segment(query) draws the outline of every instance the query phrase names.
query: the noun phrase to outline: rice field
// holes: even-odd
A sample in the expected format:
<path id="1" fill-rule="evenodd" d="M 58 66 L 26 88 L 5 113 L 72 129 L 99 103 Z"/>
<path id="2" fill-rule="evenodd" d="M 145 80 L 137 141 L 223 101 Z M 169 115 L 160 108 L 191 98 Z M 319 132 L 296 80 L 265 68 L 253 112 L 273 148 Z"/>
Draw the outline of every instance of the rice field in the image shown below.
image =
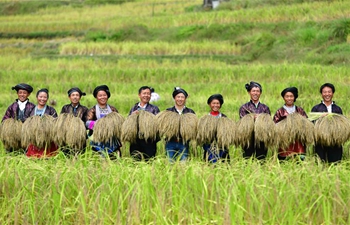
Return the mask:
<path id="1" fill-rule="evenodd" d="M 0 112 L 4 113 L 7 107 L 18 97 L 11 87 L 24 81 L 35 87 L 29 101 L 36 102 L 35 91 L 45 87 L 50 90 L 50 101 L 55 102 L 54 107 L 59 114 L 62 106 L 69 103 L 67 91 L 75 85 L 88 94 L 81 99 L 82 104 L 90 108 L 97 103 L 91 92 L 98 85 L 107 84 L 112 92 L 108 104 L 116 107 L 124 121 L 131 107 L 139 100 L 137 93 L 140 86 L 151 85 L 161 97 L 155 104 L 163 111 L 175 104 L 171 95 L 174 87 L 180 86 L 190 93 L 186 105 L 195 111 L 198 120 L 208 115 L 207 97 L 220 92 L 225 99 L 221 110 L 231 122 L 237 123 L 239 119 L 239 107 L 250 99 L 243 85 L 257 80 L 262 86 L 261 102 L 269 106 L 272 114 L 285 103 L 279 93 L 286 87 L 295 86 L 300 90 L 297 102 L 309 115 L 312 107 L 321 102 L 319 87 L 326 82 L 334 83 L 336 89 L 334 99 L 344 112 L 345 117 L 350 118 L 350 69 L 346 59 L 350 32 L 346 28 L 350 12 L 350 2 L 338 0 L 271 5 L 256 5 L 244 8 L 226 6 L 216 11 L 199 10 L 203 1 L 140 0 L 116 5 L 73 6 L 47 7 L 31 13 L 0 17 Z M 272 142 L 266 162 L 242 159 L 242 147 L 230 145 L 235 141 L 223 131 L 230 129 L 217 123 L 211 137 L 204 137 L 209 130 L 206 126 L 198 127 L 202 140 L 217 137 L 220 144 L 229 148 L 231 163 L 211 165 L 204 162 L 202 146 L 191 141 L 190 158 L 187 162 L 169 163 L 165 156 L 164 139 L 158 142 L 157 157 L 148 163 L 134 161 L 130 158 L 128 141 L 123 143 L 121 160 L 112 161 L 93 154 L 90 148 L 83 154 L 68 159 L 63 153 L 46 160 L 30 159 L 21 154 L 5 154 L 4 143 L 0 144 L 0 224 L 350 224 L 350 184 L 349 180 L 350 156 L 349 141 L 344 144 L 344 161 L 335 165 L 322 164 L 313 154 L 312 146 L 308 147 L 306 160 L 279 162 L 276 154 L 277 148 L 269 138 L 274 135 L 263 137 L 265 142 Z M 174 127 L 163 126 L 163 132 L 182 132 L 194 125 L 183 119 L 181 131 L 179 118 Z M 127 33 L 133 40 L 113 39 L 118 32 Z M 298 60 L 289 61 L 286 52 L 296 57 L 303 56 Z M 261 49 L 269 49 L 271 45 L 275 48 L 271 52 L 260 53 Z M 133 135 L 123 137 L 127 141 L 136 137 L 137 128 Z M 327 54 L 334 56 L 339 53 L 337 60 L 325 58 Z M 215 34 L 211 28 L 223 25 Z M 61 131 L 60 142 L 68 138 Z M 323 58 L 325 63 L 317 63 L 316 57 Z M 194 131 L 187 139 L 194 139 L 196 135 Z M 257 56 L 247 56 L 251 49 Z M 65 132 L 73 137 L 74 129 Z M 101 133 L 101 138 L 109 138 L 108 134 Z M 288 47 L 282 46 L 286 41 L 291 41 Z M 264 127 L 254 127 L 265 133 Z M 118 130 L 118 136 L 123 135 L 123 130 Z M 319 136 L 324 139 L 329 141 L 329 136 Z M 225 29 L 231 29 L 228 36 Z"/>

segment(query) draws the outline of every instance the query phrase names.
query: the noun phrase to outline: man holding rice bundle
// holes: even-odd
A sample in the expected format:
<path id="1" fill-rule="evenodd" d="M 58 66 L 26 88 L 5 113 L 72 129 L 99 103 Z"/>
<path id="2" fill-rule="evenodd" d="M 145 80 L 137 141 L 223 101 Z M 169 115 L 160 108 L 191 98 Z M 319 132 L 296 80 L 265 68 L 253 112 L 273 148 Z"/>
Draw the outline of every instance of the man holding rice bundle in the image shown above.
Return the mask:
<path id="1" fill-rule="evenodd" d="M 113 112 L 119 112 L 116 108 L 108 104 L 108 100 L 111 96 L 108 85 L 100 85 L 95 88 L 93 92 L 93 96 L 97 99 L 97 104 L 88 111 L 86 119 L 86 127 L 90 130 L 89 134 L 92 135 L 95 124 L 98 120 Z M 103 157 L 107 153 L 111 159 L 115 159 L 116 155 L 121 158 L 121 152 L 120 150 L 121 144 L 119 140 L 114 137 L 111 141 L 107 142 L 97 142 L 91 141 L 91 145 L 93 150 L 100 153 Z"/>
<path id="2" fill-rule="evenodd" d="M 320 104 L 316 105 L 312 108 L 311 112 L 324 112 L 325 114 L 332 113 L 343 114 L 342 109 L 337 105 L 335 103 L 332 99 L 335 92 L 335 88 L 333 84 L 329 83 L 324 83 L 320 88 L 320 92 L 323 100 Z M 326 146 L 316 142 L 315 147 L 315 152 L 322 161 L 331 163 L 341 161 L 343 152 L 343 149 L 341 145 L 339 146 Z"/>
<path id="3" fill-rule="evenodd" d="M 277 110 L 273 118 L 273 120 L 276 124 L 286 119 L 288 115 L 295 113 L 297 113 L 306 118 L 307 118 L 307 115 L 303 109 L 303 108 L 299 107 L 295 105 L 295 102 L 298 97 L 298 89 L 295 87 L 289 87 L 284 89 L 281 93 L 282 98 L 284 99 L 285 103 L 282 107 Z M 302 160 L 304 159 L 306 151 L 306 146 L 302 143 L 298 141 L 293 142 L 295 143 L 290 143 L 287 149 L 279 148 L 278 151 L 278 159 L 280 160 L 284 160 L 292 156 L 293 158 L 296 154 Z"/>
<path id="4" fill-rule="evenodd" d="M 165 147 L 167 155 L 170 161 L 174 161 L 175 159 L 179 157 L 179 161 L 183 161 L 187 159 L 189 154 L 189 143 L 187 142 L 183 143 L 181 136 L 177 137 L 171 137 L 166 143 Z M 176 104 L 172 107 L 167 109 L 167 111 L 171 111 L 177 113 L 181 115 L 184 114 L 191 113 L 195 114 L 195 112 L 191 109 L 185 106 L 187 98 L 188 98 L 188 93 L 183 89 L 179 87 L 175 87 L 172 96 Z"/>
<path id="5" fill-rule="evenodd" d="M 20 83 L 13 87 L 12 86 L 12 90 L 16 90 L 17 91 L 17 95 L 18 97 L 14 103 L 9 106 L 4 115 L 2 121 L 3 121 L 9 118 L 14 118 L 12 119 L 20 120 L 23 122 L 29 117 L 33 109 L 35 108 L 35 104 L 31 103 L 28 98 L 33 90 L 32 86 L 29 85 L 24 83 Z"/>
<path id="6" fill-rule="evenodd" d="M 155 157 L 157 149 L 156 148 L 157 141 L 141 139 L 137 137 L 135 142 L 130 144 L 130 154 L 134 159 L 139 161 L 143 159 L 147 161 L 151 158 Z M 160 111 L 158 107 L 149 103 L 151 98 L 151 96 L 152 88 L 148 86 L 143 86 L 138 89 L 138 94 L 140 101 L 134 105 L 131 109 L 129 113 L 129 116 L 133 114 L 137 114 L 142 110 L 152 113 L 154 115 L 158 114 Z"/>
<path id="7" fill-rule="evenodd" d="M 252 81 L 250 83 L 245 85 L 245 87 L 250 96 L 250 101 L 241 106 L 239 110 L 239 115 L 241 119 L 245 116 L 252 113 L 255 114 L 255 118 L 260 114 L 265 113 L 271 115 L 270 110 L 268 106 L 260 102 L 260 97 L 262 93 L 262 87 L 259 83 Z M 268 149 L 266 148 L 264 143 L 263 142 L 259 143 L 255 143 L 255 138 L 253 133 L 249 146 L 243 146 L 243 157 L 245 158 L 249 158 L 254 156 L 258 159 L 265 159 L 267 154 Z"/>
<path id="8" fill-rule="evenodd" d="M 25 83 L 20 83 L 13 87 L 12 86 L 12 90 L 16 90 L 17 94 L 17 98 L 14 103 L 11 104 L 7 109 L 4 116 L 3 115 L 2 122 L 3 122 L 8 119 L 12 119 L 21 121 L 23 123 L 30 115 L 31 111 L 35 108 L 35 104 L 31 103 L 28 98 L 33 90 L 32 86 L 29 85 Z M 9 153 L 18 150 L 18 146 L 13 145 L 5 147 L 6 152 Z M 15 129 L 15 127 L 11 125 L 10 126 L 11 129 Z M 8 137 L 12 136 L 10 134 Z"/>
<path id="9" fill-rule="evenodd" d="M 213 145 L 211 144 L 205 144 L 203 145 L 204 153 L 204 160 L 209 162 L 211 163 L 215 163 L 221 160 L 223 162 L 227 161 L 229 163 L 230 159 L 229 153 L 227 149 L 212 149 Z M 226 117 L 228 117 L 226 115 L 220 112 L 221 106 L 223 105 L 224 101 L 223 96 L 220 94 L 216 94 L 212 95 L 208 98 L 207 103 L 209 106 L 211 110 L 210 109 L 209 115 L 217 118 Z M 217 144 L 216 147 L 218 147 Z"/>
<path id="10" fill-rule="evenodd" d="M 62 113 L 73 113 L 74 116 L 78 117 L 85 123 L 88 110 L 88 108 L 80 104 L 80 101 L 81 97 L 86 95 L 86 93 L 82 92 L 78 87 L 74 87 L 70 89 L 69 89 L 67 93 L 68 93 L 68 98 L 69 98 L 71 103 L 63 106 L 61 112 Z"/>

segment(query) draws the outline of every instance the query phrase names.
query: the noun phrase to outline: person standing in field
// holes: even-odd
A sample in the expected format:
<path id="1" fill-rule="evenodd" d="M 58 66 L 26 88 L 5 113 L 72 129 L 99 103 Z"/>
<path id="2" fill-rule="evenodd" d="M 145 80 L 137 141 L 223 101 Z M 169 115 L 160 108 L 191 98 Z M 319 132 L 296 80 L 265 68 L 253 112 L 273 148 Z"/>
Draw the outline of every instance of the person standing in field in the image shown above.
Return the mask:
<path id="1" fill-rule="evenodd" d="M 160 95 L 157 93 L 156 93 L 154 88 L 152 87 L 150 87 L 151 93 L 150 103 L 151 102 L 155 102 L 159 100 L 160 99 Z"/>
<path id="2" fill-rule="evenodd" d="M 29 117 L 32 111 L 35 107 L 35 104 L 34 104 L 30 102 L 28 97 L 29 97 L 33 90 L 32 86 L 29 85 L 24 83 L 20 83 L 13 87 L 12 86 L 12 90 L 16 90 L 18 98 L 15 101 L 15 102 L 10 105 L 6 111 L 4 117 L 3 115 L 2 121 L 11 118 L 18 120 L 20 120 L 23 122 Z"/>
<path id="3" fill-rule="evenodd" d="M 130 154 L 134 159 L 139 161 L 143 159 L 147 161 L 151 158 L 155 157 L 157 149 L 157 141 L 147 140 L 137 138 L 135 143 L 131 143 L 130 146 Z M 131 109 L 128 115 L 140 113 L 139 112 L 140 110 L 144 110 L 151 113 L 155 115 L 159 113 L 160 111 L 158 107 L 149 103 L 151 98 L 151 87 L 145 86 L 141 86 L 138 91 L 138 94 L 140 101 L 134 105 Z"/>
<path id="4" fill-rule="evenodd" d="M 187 160 L 189 153 L 189 144 L 188 142 L 184 143 L 181 137 L 177 138 L 178 137 L 171 137 L 166 143 L 165 147 L 168 159 L 173 162 L 175 160 L 179 157 L 179 161 L 183 161 Z M 188 93 L 183 89 L 179 87 L 175 87 L 172 96 L 174 100 L 175 104 L 173 107 L 166 109 L 166 110 L 174 112 L 180 114 L 192 113 L 195 114 L 195 112 L 191 109 L 185 106 L 187 98 L 188 98 Z"/>
<path id="5" fill-rule="evenodd" d="M 43 117 L 44 115 L 48 115 L 57 118 L 57 113 L 55 109 L 47 104 L 47 102 L 49 98 L 49 90 L 45 88 L 44 89 L 40 89 L 36 94 L 37 101 L 37 105 L 35 107 L 31 112 L 30 116 L 38 116 Z M 35 157 L 39 158 L 44 156 L 48 157 L 50 156 L 54 156 L 57 152 L 58 147 L 52 142 L 51 143 L 47 148 L 40 148 L 32 144 L 28 146 L 26 155 L 29 157 Z"/>
<path id="6" fill-rule="evenodd" d="M 74 87 L 70 89 L 69 89 L 67 93 L 68 93 L 68 98 L 69 98 L 71 103 L 63 106 L 61 112 L 62 113 L 73 113 L 74 116 L 78 117 L 85 123 L 88 110 L 90 110 L 88 108 L 80 104 L 80 101 L 81 97 L 86 95 L 86 93 L 82 92 L 78 87 Z"/>
<path id="7" fill-rule="evenodd" d="M 288 115 L 293 113 L 297 113 L 307 118 L 307 115 L 303 109 L 303 108 L 296 106 L 295 103 L 298 97 L 298 89 L 295 87 L 288 87 L 281 92 L 281 95 L 285 102 L 285 103 L 282 107 L 277 110 L 273 118 L 273 120 L 276 124 L 287 118 Z M 306 146 L 301 143 L 298 141 L 295 142 L 290 144 L 288 148 L 286 149 L 279 148 L 278 151 L 278 159 L 280 160 L 284 160 L 288 157 L 298 155 L 302 161 L 305 157 L 306 151 Z"/>
<path id="8" fill-rule="evenodd" d="M 312 108 L 311 112 L 324 112 L 325 114 L 330 113 L 332 113 L 343 114 L 342 109 L 337 105 L 335 103 L 332 99 L 335 92 L 335 88 L 333 84 L 329 83 L 325 83 L 320 87 L 320 91 L 323 101 L 321 101 L 321 103 L 316 105 Z M 326 146 L 319 144 L 321 143 L 316 143 L 315 146 L 315 152 L 322 161 L 332 163 L 341 161 L 343 153 L 343 147 L 341 146 Z"/>
<path id="9" fill-rule="evenodd" d="M 203 145 L 204 153 L 204 160 L 211 163 L 215 163 L 219 161 L 226 162 L 224 161 L 229 162 L 230 158 L 229 153 L 227 149 L 217 149 L 213 150 L 211 144 L 205 144 Z M 209 105 L 210 109 L 209 115 L 213 116 L 217 118 L 223 117 L 227 117 L 226 115 L 220 112 L 220 110 L 224 102 L 223 96 L 220 94 L 215 94 L 213 95 L 212 95 L 208 98 L 207 103 Z"/>
<path id="10" fill-rule="evenodd" d="M 108 101 L 111 95 L 108 85 L 100 85 L 95 88 L 93 92 L 93 96 L 97 99 L 97 104 L 90 109 L 87 114 L 86 120 L 86 126 L 89 130 L 89 136 L 93 135 L 93 129 L 96 122 L 108 114 L 112 112 L 119 112 L 115 107 L 108 104 Z M 108 154 L 110 159 L 116 159 L 116 157 L 121 157 L 121 153 L 120 148 L 122 146 L 119 140 L 114 137 L 111 141 L 103 143 L 91 141 L 92 150 L 97 152 L 103 155 Z"/>
<path id="11" fill-rule="evenodd" d="M 263 113 L 270 114 L 271 114 L 268 106 L 260 102 L 260 97 L 262 93 L 262 87 L 259 83 L 252 81 L 251 82 L 246 84 L 245 87 L 247 91 L 250 96 L 250 101 L 242 105 L 239 110 L 239 114 L 240 118 L 242 118 L 248 114 L 254 113 L 256 118 L 258 113 L 259 114 Z M 255 138 L 253 133 L 249 146 L 243 146 L 243 156 L 244 158 L 248 158 L 255 157 L 260 160 L 265 159 L 267 154 L 268 150 L 263 142 L 257 143 L 255 143 Z"/>
<path id="12" fill-rule="evenodd" d="M 67 104 L 62 107 L 61 113 L 72 113 L 75 117 L 79 117 L 83 122 L 85 125 L 86 121 L 87 113 L 89 109 L 86 107 L 80 104 L 80 101 L 81 97 L 86 95 L 86 93 L 82 92 L 78 87 L 74 87 L 70 89 L 69 89 L 67 93 L 68 93 L 68 97 L 70 101 L 70 104 Z M 61 150 L 66 156 L 70 156 L 74 151 L 70 149 L 63 146 L 61 146 Z M 84 145 L 82 152 L 86 151 L 84 150 L 86 146 Z"/>

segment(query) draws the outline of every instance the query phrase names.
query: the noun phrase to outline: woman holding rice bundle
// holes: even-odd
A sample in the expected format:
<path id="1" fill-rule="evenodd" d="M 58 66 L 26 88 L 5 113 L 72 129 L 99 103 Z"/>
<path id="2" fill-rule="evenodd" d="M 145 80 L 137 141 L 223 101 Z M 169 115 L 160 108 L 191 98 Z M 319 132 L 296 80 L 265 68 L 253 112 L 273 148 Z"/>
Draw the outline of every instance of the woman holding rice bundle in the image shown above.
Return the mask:
<path id="1" fill-rule="evenodd" d="M 165 146 L 167 155 L 170 161 L 174 161 L 175 159 L 179 157 L 179 160 L 182 161 L 186 160 L 188 158 L 189 150 L 189 143 L 187 142 L 183 143 L 181 136 L 179 137 L 172 137 L 167 141 Z M 180 114 L 184 114 L 191 113 L 195 114 L 195 112 L 191 109 L 185 106 L 187 98 L 188 98 L 188 93 L 183 89 L 179 87 L 175 87 L 172 96 L 176 104 L 172 107 L 167 109 L 167 111 L 171 111 Z"/>
<path id="2" fill-rule="evenodd" d="M 38 116 L 43 117 L 44 115 L 48 115 L 53 117 L 55 118 L 57 117 L 57 113 L 55 109 L 47 104 L 47 102 L 49 98 L 49 90 L 45 88 L 43 88 L 38 91 L 36 95 L 37 99 L 37 104 L 33 110 L 31 112 L 31 116 Z M 58 147 L 52 142 L 51 143 L 47 148 L 40 148 L 32 144 L 28 146 L 26 155 L 29 157 L 36 157 L 38 158 L 46 156 L 46 157 L 53 156 L 57 153 L 57 151 Z"/>
<path id="3" fill-rule="evenodd" d="M 270 110 L 268 106 L 260 102 L 260 97 L 262 93 L 262 87 L 259 83 L 252 81 L 250 83 L 245 85 L 245 87 L 250 96 L 250 101 L 241 106 L 239 110 L 239 115 L 241 119 L 245 116 L 249 114 L 254 113 L 255 114 L 255 118 L 260 114 L 265 113 L 271 115 Z M 249 146 L 243 146 L 243 157 L 245 158 L 249 158 L 253 156 L 254 156 L 258 159 L 265 159 L 267 154 L 268 149 L 266 148 L 264 143 L 263 142 L 259 143 L 255 143 L 255 138 L 253 133 Z"/>
<path id="4" fill-rule="evenodd" d="M 288 87 L 281 92 L 281 95 L 285 102 L 285 103 L 282 107 L 277 110 L 273 118 L 273 120 L 276 124 L 287 118 L 289 114 L 297 113 L 301 115 L 306 118 L 307 118 L 307 114 L 305 112 L 302 108 L 297 106 L 294 104 L 296 100 L 298 97 L 298 89 L 295 87 Z M 278 151 L 278 159 L 280 160 L 284 160 L 288 157 L 290 156 L 299 155 L 301 160 L 303 160 L 305 156 L 306 150 L 306 146 L 299 142 L 300 141 L 294 141 L 296 142 L 290 144 L 288 148 L 286 149 L 279 148 Z"/>
<path id="5" fill-rule="evenodd" d="M 342 109 L 337 105 L 335 103 L 332 99 L 335 92 L 335 88 L 333 84 L 329 83 L 324 83 L 320 88 L 320 92 L 322 96 L 323 102 L 322 100 L 320 104 L 314 106 L 311 111 L 312 112 L 324 112 L 325 114 L 332 113 L 343 114 Z M 343 152 L 343 150 L 342 146 L 326 146 L 316 142 L 315 147 L 315 152 L 322 161 L 331 163 L 341 161 Z"/>
<path id="6" fill-rule="evenodd" d="M 116 108 L 112 106 L 107 103 L 111 95 L 109 89 L 108 85 L 100 85 L 95 88 L 93 92 L 93 96 L 97 99 L 97 104 L 88 111 L 86 119 L 86 127 L 90 130 L 89 133 L 90 137 L 92 135 L 95 123 L 100 119 L 112 112 L 119 112 Z M 98 152 L 104 156 L 106 152 L 112 160 L 117 157 L 115 156 L 121 157 L 120 147 L 122 146 L 119 140 L 114 137 L 111 141 L 102 143 L 103 142 L 97 142 L 91 141 L 92 150 Z"/>
<path id="7" fill-rule="evenodd" d="M 130 146 L 130 155 L 134 157 L 133 158 L 137 160 L 141 160 L 143 159 L 147 161 L 156 155 L 156 147 L 157 141 L 141 139 L 137 137 L 135 143 L 131 143 Z M 131 109 L 129 113 L 129 117 L 132 114 L 137 114 L 142 110 L 152 113 L 154 115 L 158 114 L 160 111 L 158 107 L 149 103 L 151 98 L 151 87 L 145 86 L 141 86 L 138 91 L 138 94 L 140 101 L 134 105 Z"/>
<path id="8" fill-rule="evenodd" d="M 230 159 L 229 153 L 227 149 L 223 149 L 213 150 L 211 144 L 205 144 L 203 145 L 204 153 L 204 160 L 209 162 L 211 163 L 215 163 L 220 160 L 223 162 L 227 161 L 228 163 Z M 207 103 L 209 106 L 211 110 L 208 114 L 217 118 L 226 117 L 228 117 L 226 115 L 220 112 L 220 110 L 224 102 L 223 96 L 220 94 L 215 94 L 213 95 L 212 95 L 208 98 Z"/>

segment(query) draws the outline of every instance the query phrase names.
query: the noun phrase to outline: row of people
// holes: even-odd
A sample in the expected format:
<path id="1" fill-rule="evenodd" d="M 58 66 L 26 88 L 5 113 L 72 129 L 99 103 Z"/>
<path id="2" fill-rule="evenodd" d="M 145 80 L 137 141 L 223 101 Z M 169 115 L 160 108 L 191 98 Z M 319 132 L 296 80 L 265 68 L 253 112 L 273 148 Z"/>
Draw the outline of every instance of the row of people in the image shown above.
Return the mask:
<path id="1" fill-rule="evenodd" d="M 62 107 L 61 113 L 72 113 L 76 116 L 81 118 L 86 125 L 87 129 L 92 131 L 95 123 L 99 119 L 112 112 L 118 112 L 116 108 L 108 104 L 108 100 L 111 94 L 107 85 L 96 86 L 92 94 L 96 98 L 97 104 L 90 109 L 80 104 L 81 97 L 87 95 L 78 88 L 74 87 L 67 91 L 71 103 Z M 12 104 L 8 108 L 2 120 L 10 118 L 18 119 L 24 122 L 26 118 L 35 115 L 41 116 L 45 114 L 57 117 L 57 114 L 54 108 L 47 105 L 49 94 L 48 89 L 41 89 L 36 93 L 37 101 L 37 105 L 29 102 L 28 97 L 32 93 L 33 89 L 30 85 L 22 83 L 11 88 L 17 91 L 18 99 Z M 268 106 L 260 102 L 260 97 L 262 93 L 262 86 L 256 82 L 249 82 L 245 87 L 250 96 L 250 101 L 242 105 L 239 110 L 240 118 L 252 113 L 256 115 L 262 113 L 272 114 Z M 273 118 L 274 122 L 277 123 L 286 118 L 288 114 L 294 113 L 298 113 L 307 118 L 307 115 L 302 108 L 294 104 L 298 96 L 298 89 L 294 87 L 290 87 L 282 90 L 281 95 L 285 103 L 275 114 Z M 324 101 L 312 108 L 312 112 L 330 112 L 342 114 L 341 108 L 335 104 L 332 100 L 335 89 L 334 85 L 327 83 L 320 86 L 320 92 Z M 148 160 L 156 155 L 156 145 L 157 141 L 147 141 L 140 139 L 136 139 L 138 140 L 130 145 L 130 154 L 137 159 L 144 159 Z M 144 86 L 139 89 L 138 93 L 140 101 L 131 108 L 129 115 L 137 113 L 141 110 L 145 110 L 155 115 L 161 112 L 157 106 L 150 104 L 152 88 Z M 178 158 L 183 161 L 188 157 L 189 143 L 183 143 L 181 138 L 176 137 L 169 139 L 166 143 L 165 147 L 168 157 L 172 160 Z M 178 87 L 174 89 L 172 95 L 175 103 L 173 107 L 166 109 L 180 114 L 191 113 L 196 113 L 185 105 L 188 94 L 184 89 Z M 315 150 L 317 154 L 322 160 L 332 162 L 340 161 L 342 156 L 342 146 L 322 146 L 316 143 Z M 244 158 L 255 157 L 259 159 L 264 159 L 267 154 L 267 149 L 263 143 L 254 143 L 254 135 L 249 146 L 242 146 Z M 224 102 L 222 94 L 216 94 L 209 97 L 207 103 L 210 108 L 210 115 L 217 117 L 226 117 L 220 110 Z M 119 140 L 115 139 L 110 143 L 99 143 L 91 142 L 93 150 L 100 152 L 107 149 L 110 154 L 121 156 L 120 150 L 121 144 Z M 228 151 L 224 149 L 217 151 L 211 151 L 210 145 L 204 145 L 204 158 L 209 161 L 214 162 L 224 159 L 228 160 L 229 156 Z M 283 160 L 288 157 L 295 154 L 304 156 L 306 147 L 300 143 L 292 143 L 288 149 L 279 149 L 279 159 Z M 28 147 L 27 156 L 39 154 L 44 150 L 37 149 Z M 58 147 L 52 146 L 53 150 Z"/>

